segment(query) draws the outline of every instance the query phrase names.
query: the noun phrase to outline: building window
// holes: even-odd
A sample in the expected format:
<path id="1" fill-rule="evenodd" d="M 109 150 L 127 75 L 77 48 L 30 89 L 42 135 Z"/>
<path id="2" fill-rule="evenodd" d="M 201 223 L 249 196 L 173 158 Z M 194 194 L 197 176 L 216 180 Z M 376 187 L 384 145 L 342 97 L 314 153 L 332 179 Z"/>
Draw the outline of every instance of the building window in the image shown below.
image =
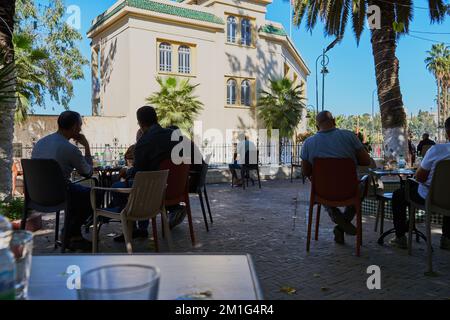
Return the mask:
<path id="1" fill-rule="evenodd" d="M 249 20 L 250 19 L 243 19 L 241 23 L 241 44 L 243 45 L 250 46 L 251 44 L 252 39 L 251 28 L 251 24 Z"/>
<path id="2" fill-rule="evenodd" d="M 190 63 L 191 52 L 190 48 L 186 46 L 180 46 L 178 52 L 178 64 L 179 68 L 178 72 L 180 73 L 187 74 L 191 73 L 191 61 Z"/>
<path id="3" fill-rule="evenodd" d="M 172 70 L 172 46 L 168 43 L 165 42 L 160 44 L 159 48 L 160 60 L 160 71 L 167 72 L 171 72 Z"/>
<path id="4" fill-rule="evenodd" d="M 236 89 L 236 80 L 232 79 L 229 79 L 227 83 L 227 104 L 230 105 L 235 105 L 236 103 L 237 92 Z"/>
<path id="5" fill-rule="evenodd" d="M 237 33 L 237 25 L 236 18 L 233 16 L 229 16 L 227 19 L 227 41 L 233 43 L 237 42 L 236 41 Z"/>
<path id="6" fill-rule="evenodd" d="M 241 85 L 241 105 L 247 106 L 251 106 L 251 86 L 249 81 L 248 80 L 244 80 Z"/>

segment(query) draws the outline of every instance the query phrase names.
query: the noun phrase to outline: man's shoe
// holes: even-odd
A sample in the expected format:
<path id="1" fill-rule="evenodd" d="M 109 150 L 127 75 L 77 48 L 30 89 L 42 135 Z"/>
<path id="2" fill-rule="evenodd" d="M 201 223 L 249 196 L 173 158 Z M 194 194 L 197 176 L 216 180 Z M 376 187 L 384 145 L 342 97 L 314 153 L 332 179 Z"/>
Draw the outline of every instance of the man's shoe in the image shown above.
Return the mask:
<path id="1" fill-rule="evenodd" d="M 186 207 L 185 206 L 181 206 L 169 212 L 169 227 L 171 231 L 174 227 L 175 227 L 183 222 L 185 218 L 187 213 L 186 211 Z"/>
<path id="2" fill-rule="evenodd" d="M 333 208 L 337 210 L 333 210 L 330 214 L 330 216 L 332 219 L 340 228 L 343 231 L 347 234 L 353 236 L 357 234 L 357 232 L 356 228 L 351 222 L 346 219 L 339 209 L 335 208 Z"/>
<path id="3" fill-rule="evenodd" d="M 144 239 L 148 238 L 149 235 L 147 230 L 141 229 L 135 229 L 133 230 L 132 239 Z M 120 243 L 124 243 L 125 241 L 124 235 L 122 234 L 118 236 L 117 236 L 113 239 L 114 241 Z"/>
<path id="4" fill-rule="evenodd" d="M 334 239 L 336 243 L 340 244 L 344 244 L 345 243 L 344 236 L 344 232 L 339 228 L 341 227 L 337 226 L 334 229 Z"/>
<path id="5" fill-rule="evenodd" d="M 440 247 L 441 249 L 446 250 L 450 250 L 450 238 L 443 236 L 441 236 Z"/>
<path id="6" fill-rule="evenodd" d="M 404 236 L 398 237 L 396 236 L 389 241 L 389 244 L 394 247 L 396 247 L 402 249 L 407 249 L 407 240 L 406 236 L 402 235 Z"/>
<path id="7" fill-rule="evenodd" d="M 70 240 L 67 246 L 67 249 L 71 251 L 77 251 L 88 252 L 92 251 L 92 242 L 80 237 L 77 237 Z"/>

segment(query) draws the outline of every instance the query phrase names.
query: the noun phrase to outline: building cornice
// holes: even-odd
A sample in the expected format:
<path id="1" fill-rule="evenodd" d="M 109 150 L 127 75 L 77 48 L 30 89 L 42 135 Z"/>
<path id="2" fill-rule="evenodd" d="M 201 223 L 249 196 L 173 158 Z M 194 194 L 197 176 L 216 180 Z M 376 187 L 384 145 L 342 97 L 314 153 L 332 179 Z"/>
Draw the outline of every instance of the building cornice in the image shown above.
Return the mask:
<path id="1" fill-rule="evenodd" d="M 198 26 L 205 28 L 220 30 L 223 30 L 225 24 L 222 19 L 209 12 L 192 9 L 188 6 L 175 3 L 174 4 L 157 1 L 143 0 L 124 0 L 99 16 L 94 21 L 92 26 L 88 32 L 88 36 L 91 38 L 108 27 L 113 23 L 129 13 L 137 13 L 143 16 L 158 18 L 159 20 L 163 20 Z"/>

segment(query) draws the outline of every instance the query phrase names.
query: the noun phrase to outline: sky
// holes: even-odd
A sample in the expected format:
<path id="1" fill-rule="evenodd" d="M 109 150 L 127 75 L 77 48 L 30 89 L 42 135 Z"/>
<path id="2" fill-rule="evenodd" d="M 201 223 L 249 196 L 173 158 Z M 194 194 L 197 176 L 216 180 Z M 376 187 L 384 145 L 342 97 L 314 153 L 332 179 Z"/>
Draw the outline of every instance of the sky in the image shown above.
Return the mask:
<path id="1" fill-rule="evenodd" d="M 365 30 L 358 47 L 349 22 L 349 27 L 342 42 L 328 53 L 330 61 L 327 67 L 330 72 L 326 77 L 325 92 L 325 108 L 336 114 L 352 115 L 367 113 L 371 113 L 373 92 L 376 88 L 373 57 L 370 42 L 370 30 Z M 414 19 L 410 27 L 413 32 L 401 38 L 398 44 L 397 55 L 400 61 L 400 81 L 404 103 L 408 113 L 416 113 L 420 110 L 435 110 L 436 85 L 433 77 L 426 69 L 424 61 L 432 45 L 437 42 L 443 42 L 450 45 L 450 17 L 441 25 L 430 25 L 428 11 L 416 7 L 414 11 Z M 318 23 L 312 32 L 307 31 L 304 25 L 292 28 L 293 41 L 304 59 L 311 70 L 311 74 L 308 80 L 308 104 L 315 106 L 315 61 L 325 47 L 335 39 L 324 36 L 322 23 Z M 86 35 L 93 19 L 114 4 L 117 0 L 65 0 L 66 6 L 77 5 L 81 10 L 81 33 L 84 39 L 78 44 L 82 53 L 86 58 L 90 59 L 90 41 Z M 91 115 L 91 90 L 90 67 L 85 66 L 85 80 L 74 82 L 74 92 L 75 96 L 70 103 L 70 108 L 84 115 Z M 290 29 L 289 16 L 289 0 L 274 0 L 268 7 L 267 19 L 283 24 L 288 34 Z M 50 101 L 45 109 L 35 108 L 35 114 L 57 114 L 64 110 Z M 414 0 L 414 5 L 421 7 L 427 7 L 428 0 Z M 375 93 L 375 113 L 378 107 Z M 415 37 L 428 39 L 423 40 Z"/>

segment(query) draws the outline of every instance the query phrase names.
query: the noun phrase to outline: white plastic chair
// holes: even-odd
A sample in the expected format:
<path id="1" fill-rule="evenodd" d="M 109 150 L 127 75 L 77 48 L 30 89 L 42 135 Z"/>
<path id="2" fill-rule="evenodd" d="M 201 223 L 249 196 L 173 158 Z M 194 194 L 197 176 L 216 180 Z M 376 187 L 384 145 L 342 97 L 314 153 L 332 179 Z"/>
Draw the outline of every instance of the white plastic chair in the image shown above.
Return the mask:
<path id="1" fill-rule="evenodd" d="M 132 254 L 132 246 L 131 242 L 132 238 L 133 225 L 136 221 L 145 220 L 152 220 L 153 234 L 156 250 L 159 251 L 158 239 L 156 221 L 157 215 L 161 213 L 163 221 L 164 234 L 166 235 L 170 246 L 170 231 L 164 202 L 167 184 L 168 170 L 163 171 L 145 172 L 136 173 L 132 188 L 102 188 L 96 187 L 91 189 L 91 202 L 94 213 L 93 248 L 93 253 L 98 252 L 98 217 L 101 216 L 113 219 L 117 219 L 121 221 L 127 250 L 128 254 Z M 129 194 L 127 205 L 120 213 L 113 212 L 102 209 L 97 209 L 95 201 L 95 191 L 98 190 Z"/>

